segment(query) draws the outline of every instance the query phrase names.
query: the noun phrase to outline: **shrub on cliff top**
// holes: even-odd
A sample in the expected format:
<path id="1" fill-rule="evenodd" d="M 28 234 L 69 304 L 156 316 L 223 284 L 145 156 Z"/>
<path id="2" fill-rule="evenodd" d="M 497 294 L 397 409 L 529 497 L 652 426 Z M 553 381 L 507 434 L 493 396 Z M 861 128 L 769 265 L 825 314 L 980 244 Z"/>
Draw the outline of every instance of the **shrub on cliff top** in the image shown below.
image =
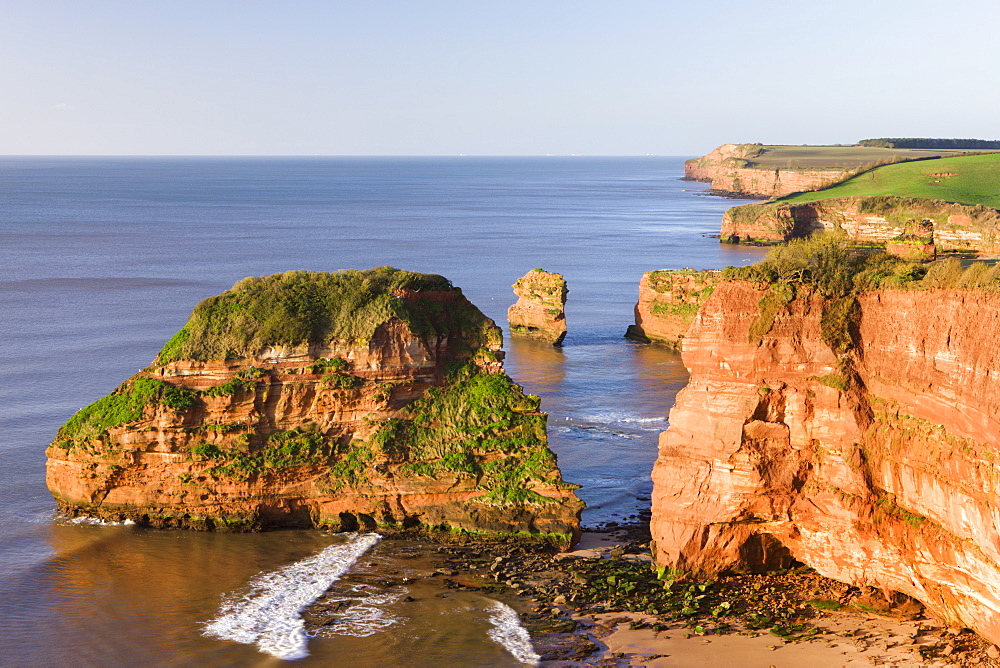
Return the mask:
<path id="1" fill-rule="evenodd" d="M 161 364 L 181 359 L 208 360 L 251 356 L 268 346 L 292 346 L 336 340 L 369 341 L 378 326 L 393 318 L 401 319 L 420 337 L 460 328 L 471 349 L 495 341 L 499 335 L 490 321 L 443 277 L 381 267 L 365 271 L 347 270 L 333 273 L 293 271 L 268 276 L 244 278 L 224 293 L 207 299 L 196 306 L 188 322 L 162 349 L 156 361 Z M 456 291 L 459 296 L 448 309 L 429 299 L 404 299 L 394 293 L 399 290 L 413 291 Z"/>
<path id="2" fill-rule="evenodd" d="M 727 279 L 740 279 L 771 283 L 807 284 L 827 298 L 843 297 L 860 290 L 900 285 L 921 278 L 924 270 L 921 265 L 903 260 L 887 254 L 881 249 L 858 247 L 841 232 L 824 232 L 791 241 L 788 245 L 773 248 L 761 263 L 744 267 L 727 267 L 722 276 Z"/>

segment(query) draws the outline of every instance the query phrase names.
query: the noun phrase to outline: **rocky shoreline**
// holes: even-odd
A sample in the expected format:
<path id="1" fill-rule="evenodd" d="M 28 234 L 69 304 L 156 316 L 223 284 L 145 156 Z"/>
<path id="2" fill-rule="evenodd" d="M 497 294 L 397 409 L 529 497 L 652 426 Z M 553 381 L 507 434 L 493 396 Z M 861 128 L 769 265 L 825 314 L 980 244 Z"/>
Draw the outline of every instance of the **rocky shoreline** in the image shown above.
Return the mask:
<path id="1" fill-rule="evenodd" d="M 774 653 L 771 665 L 800 665 L 806 661 L 818 665 L 963 666 L 1000 666 L 998 648 L 967 629 L 954 628 L 924 616 L 924 608 L 915 600 L 897 595 L 888 599 L 879 590 L 861 589 L 822 577 L 806 566 L 768 573 L 724 575 L 710 581 L 671 576 L 651 564 L 648 527 L 644 523 L 586 530 L 579 546 L 573 552 L 561 552 L 546 543 L 432 532 L 403 532 L 385 537 L 421 563 L 415 577 L 437 587 L 439 598 L 456 591 L 475 592 L 504 601 L 518 611 L 544 666 L 675 666 L 716 661 L 731 654 L 735 662 L 758 653 Z M 311 634 L 322 634 L 323 626 L 335 624 L 345 602 L 332 606 L 322 597 L 303 614 Z M 377 585 L 390 590 L 414 583 L 413 571 L 409 577 L 380 573 Z"/>

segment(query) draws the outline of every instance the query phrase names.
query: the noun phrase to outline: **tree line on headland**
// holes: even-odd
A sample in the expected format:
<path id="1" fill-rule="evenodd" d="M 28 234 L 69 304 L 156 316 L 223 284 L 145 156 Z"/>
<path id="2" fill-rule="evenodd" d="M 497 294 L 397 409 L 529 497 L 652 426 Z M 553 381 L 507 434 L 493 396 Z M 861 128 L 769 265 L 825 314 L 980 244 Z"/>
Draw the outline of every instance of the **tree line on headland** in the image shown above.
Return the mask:
<path id="1" fill-rule="evenodd" d="M 858 146 L 904 149 L 1000 149 L 1000 140 L 963 139 L 923 138 L 875 138 L 873 139 L 865 139 L 858 142 Z"/>

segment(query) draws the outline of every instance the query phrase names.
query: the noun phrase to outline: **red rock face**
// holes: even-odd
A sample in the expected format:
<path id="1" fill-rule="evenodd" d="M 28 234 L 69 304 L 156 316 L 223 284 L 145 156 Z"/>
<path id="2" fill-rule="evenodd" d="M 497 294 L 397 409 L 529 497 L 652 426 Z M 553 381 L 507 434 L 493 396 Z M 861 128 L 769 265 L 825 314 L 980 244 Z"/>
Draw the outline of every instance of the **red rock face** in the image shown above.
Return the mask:
<path id="1" fill-rule="evenodd" d="M 685 179 L 711 183 L 713 190 L 740 194 L 763 198 L 779 197 L 793 193 L 817 190 L 843 179 L 846 170 L 836 169 L 828 170 L 770 169 L 740 166 L 745 160 L 748 145 L 725 144 L 705 156 L 685 162 Z"/>
<path id="2" fill-rule="evenodd" d="M 142 404 L 138 417 L 91 435 L 70 437 L 63 431 L 48 450 L 47 483 L 63 512 L 120 520 L 126 518 L 152 526 L 241 531 L 280 526 L 330 526 L 334 528 L 439 526 L 492 533 L 549 534 L 564 544 L 577 537 L 582 503 L 574 494 L 575 485 L 563 483 L 545 438 L 545 416 L 538 411 L 538 399 L 524 396 L 502 371 L 498 329 L 481 315 L 498 343 L 473 351 L 468 344 L 475 339 L 460 330 L 418 336 L 396 317 L 378 326 L 371 340 L 265 349 L 256 357 L 204 362 L 181 360 L 147 368 L 122 387 L 140 384 L 182 393 L 187 403 L 178 409 L 162 398 Z M 502 410 L 507 420 L 492 442 L 475 423 L 465 431 L 455 425 L 477 409 L 468 397 L 454 399 L 464 383 L 448 376 L 463 364 L 468 380 L 495 398 L 482 419 L 494 423 Z M 418 296 L 439 302 L 442 309 L 461 297 L 459 292 L 423 292 Z M 433 436 L 416 442 L 411 436 L 421 429 Z M 509 437 L 527 445 L 496 447 Z M 463 413 L 451 419 L 448 409 Z"/>
<path id="3" fill-rule="evenodd" d="M 655 343 L 678 349 L 698 310 L 721 280 L 721 272 L 713 270 L 699 271 L 685 269 L 681 270 L 663 270 L 645 273 L 640 281 L 638 302 L 635 307 L 635 324 L 629 327 L 625 337 L 638 341 Z"/>
<path id="4" fill-rule="evenodd" d="M 548 342 L 560 346 L 565 337 L 567 328 L 564 309 L 568 292 L 566 282 L 561 274 L 549 272 L 539 269 L 532 269 L 512 286 L 518 299 L 508 310 L 508 319 L 512 335 L 523 336 Z"/>
<path id="5" fill-rule="evenodd" d="M 731 568 L 768 569 L 797 558 L 827 576 L 856 585 L 903 592 L 924 602 L 932 612 L 954 623 L 973 628 L 994 642 L 1000 641 L 1000 472 L 1000 351 L 993 340 L 1000 323 L 1000 295 L 961 290 L 879 291 L 859 296 L 854 349 L 839 357 L 821 337 L 821 315 L 830 303 L 816 295 L 800 295 L 779 311 L 766 335 L 750 336 L 761 331 L 759 303 L 768 290 L 742 281 L 720 284 L 699 314 L 684 340 L 683 359 L 692 376 L 670 414 L 670 428 L 662 435 L 655 469 L 652 528 L 658 562 L 672 567 L 710 573 Z"/>
<path id="6" fill-rule="evenodd" d="M 956 250 L 1000 253 L 997 231 L 1000 221 L 995 212 L 985 208 L 953 204 L 938 200 L 920 200 L 913 198 L 895 198 L 884 207 L 887 211 L 871 210 L 870 202 L 889 198 L 850 197 L 829 199 L 817 202 L 789 205 L 773 204 L 747 205 L 731 209 L 724 214 L 720 234 L 722 240 L 734 243 L 783 242 L 808 235 L 816 231 L 841 229 L 852 239 L 865 243 L 886 243 L 905 232 L 908 218 L 931 221 L 934 242 L 938 250 Z"/>

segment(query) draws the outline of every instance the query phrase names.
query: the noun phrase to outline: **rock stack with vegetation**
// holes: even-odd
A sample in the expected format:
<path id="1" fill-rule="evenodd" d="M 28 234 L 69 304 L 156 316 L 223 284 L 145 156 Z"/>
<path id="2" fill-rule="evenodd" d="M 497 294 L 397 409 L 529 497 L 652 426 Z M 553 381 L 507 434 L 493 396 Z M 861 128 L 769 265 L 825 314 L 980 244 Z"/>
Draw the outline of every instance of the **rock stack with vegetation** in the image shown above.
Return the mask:
<path id="1" fill-rule="evenodd" d="M 683 339 L 703 303 L 707 300 L 722 279 L 721 271 L 715 270 L 698 271 L 693 269 L 662 270 L 645 273 L 640 281 L 639 296 L 635 309 L 635 324 L 628 326 L 625 336 L 633 340 L 646 343 L 655 343 L 679 350 Z"/>
<path id="2" fill-rule="evenodd" d="M 546 417 L 539 409 L 539 397 L 527 396 L 501 369 L 501 331 L 443 277 L 382 268 L 367 271 L 295 272 L 243 279 L 228 291 L 199 303 L 186 325 L 164 346 L 154 363 L 78 413 L 61 428 L 48 450 L 47 482 L 61 509 L 68 513 L 166 527 L 242 531 L 281 526 L 314 526 L 338 529 L 430 527 L 497 534 L 533 534 L 566 545 L 577 535 L 581 503 L 561 476 L 546 440 Z"/>
<path id="3" fill-rule="evenodd" d="M 530 271 L 512 286 L 518 301 L 508 309 L 508 318 L 511 334 L 519 336 L 523 336 L 551 343 L 556 346 L 560 345 L 565 337 L 567 329 L 564 309 L 568 292 L 567 285 L 562 275 L 537 268 Z"/>

